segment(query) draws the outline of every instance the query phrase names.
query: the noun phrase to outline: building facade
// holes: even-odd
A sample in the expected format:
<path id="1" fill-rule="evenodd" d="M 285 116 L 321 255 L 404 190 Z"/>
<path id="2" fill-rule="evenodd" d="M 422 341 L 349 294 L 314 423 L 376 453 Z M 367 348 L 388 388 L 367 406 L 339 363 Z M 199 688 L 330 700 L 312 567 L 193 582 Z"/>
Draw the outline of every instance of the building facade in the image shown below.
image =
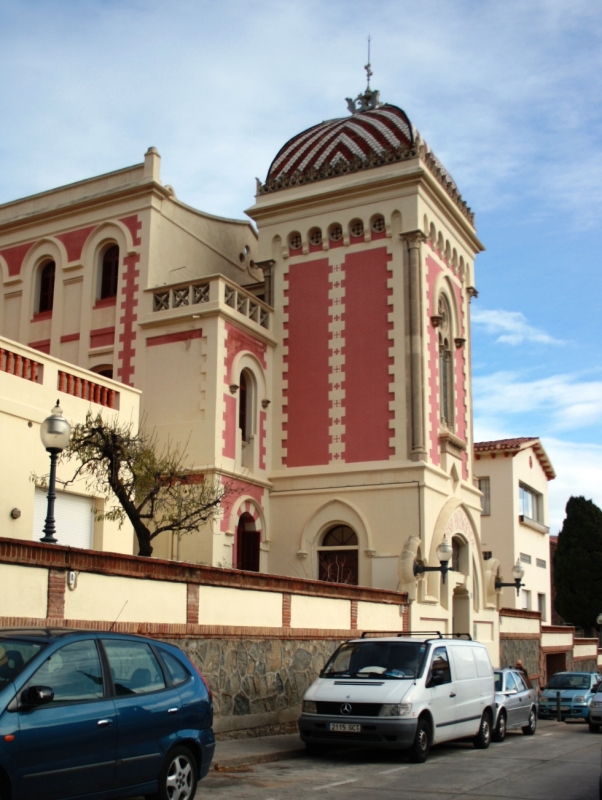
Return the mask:
<path id="1" fill-rule="evenodd" d="M 552 570 L 548 518 L 548 482 L 555 477 L 554 469 L 539 439 L 534 437 L 520 438 L 474 443 L 475 471 L 482 494 L 482 546 L 485 560 L 491 562 L 504 582 L 511 582 L 513 565 L 518 561 L 524 570 L 523 585 L 519 594 L 511 587 L 502 588 L 502 604 L 504 608 L 540 612 L 542 623 L 557 624 L 552 614 Z"/>
<path id="2" fill-rule="evenodd" d="M 490 566 L 481 556 L 481 497 L 473 471 L 470 302 L 475 295 L 474 260 L 481 249 L 472 214 L 449 175 L 400 108 L 379 102 L 378 93 L 369 89 L 349 104 L 349 116 L 314 126 L 286 143 L 276 156 L 248 214 L 257 224 L 214 217 L 186 206 L 160 181 L 158 153 L 151 147 L 143 164 L 0 206 L 0 265 L 3 276 L 1 331 L 6 337 L 141 390 L 144 425 L 154 428 L 160 441 L 185 443 L 192 469 L 202 476 L 215 475 L 228 487 L 222 517 L 195 536 L 156 542 L 156 556 L 408 592 L 410 627 L 469 633 L 491 645 L 492 658 L 497 659 L 499 597 Z M 438 567 L 437 548 L 445 541 L 452 549 L 451 570 L 443 583 L 440 572 L 419 570 Z"/>

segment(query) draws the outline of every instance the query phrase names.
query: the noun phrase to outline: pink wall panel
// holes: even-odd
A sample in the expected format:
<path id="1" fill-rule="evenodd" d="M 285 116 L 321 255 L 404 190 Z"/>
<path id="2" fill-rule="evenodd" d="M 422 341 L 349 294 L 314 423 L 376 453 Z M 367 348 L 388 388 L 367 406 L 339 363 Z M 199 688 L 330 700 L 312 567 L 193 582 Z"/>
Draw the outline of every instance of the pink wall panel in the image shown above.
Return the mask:
<path id="1" fill-rule="evenodd" d="M 223 416 L 224 425 L 223 432 L 224 446 L 223 444 L 222 456 L 234 459 L 236 456 L 236 413 L 237 405 L 236 398 L 230 394 L 223 393 L 225 409 Z"/>
<path id="2" fill-rule="evenodd" d="M 393 432 L 388 423 L 394 414 L 389 409 L 389 403 L 394 397 L 390 387 L 391 379 L 388 368 L 392 361 L 388 352 L 393 342 L 387 337 L 392 324 L 387 321 L 391 310 L 387 282 L 390 274 L 388 264 L 391 258 L 383 247 L 372 250 L 348 255 L 345 260 L 345 371 L 346 407 L 345 462 L 384 460 L 395 453 L 389 443 Z"/>
<path id="3" fill-rule="evenodd" d="M 431 256 L 426 255 L 427 281 L 427 330 L 429 369 L 430 373 L 429 384 L 428 413 L 430 424 L 430 454 L 433 465 L 440 465 L 439 432 L 439 422 L 440 418 L 438 373 L 439 369 L 438 340 L 437 330 L 432 325 L 430 321 L 430 315 L 437 313 L 437 298 L 433 297 L 437 277 L 443 269 Z"/>
<path id="4" fill-rule="evenodd" d="M 287 463 L 289 467 L 327 464 L 329 460 L 329 354 L 328 307 L 329 271 L 327 259 L 291 265 L 288 275 L 288 372 L 284 374 L 288 381 L 287 403 L 288 421 L 284 444 L 287 449 Z"/>

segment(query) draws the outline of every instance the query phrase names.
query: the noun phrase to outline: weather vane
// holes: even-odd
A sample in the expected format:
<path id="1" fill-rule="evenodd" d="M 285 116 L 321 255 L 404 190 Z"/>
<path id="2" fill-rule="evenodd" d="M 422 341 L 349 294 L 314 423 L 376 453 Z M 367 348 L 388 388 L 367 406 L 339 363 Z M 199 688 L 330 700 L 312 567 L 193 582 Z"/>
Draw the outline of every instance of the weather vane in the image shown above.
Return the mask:
<path id="1" fill-rule="evenodd" d="M 371 35 L 367 36 L 368 46 L 368 62 L 365 66 L 367 77 L 367 87 L 364 93 L 360 93 L 355 100 L 350 98 L 346 98 L 347 103 L 350 113 L 354 114 L 375 109 L 382 105 L 379 98 L 379 91 L 370 89 L 370 80 L 373 75 L 370 61 Z"/>

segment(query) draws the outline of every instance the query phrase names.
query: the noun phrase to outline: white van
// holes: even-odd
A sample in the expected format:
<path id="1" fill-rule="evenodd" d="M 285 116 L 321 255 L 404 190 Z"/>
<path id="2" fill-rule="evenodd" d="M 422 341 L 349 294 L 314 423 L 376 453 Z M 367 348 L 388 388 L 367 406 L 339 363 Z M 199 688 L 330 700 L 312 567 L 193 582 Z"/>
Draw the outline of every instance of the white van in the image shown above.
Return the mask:
<path id="1" fill-rule="evenodd" d="M 495 711 L 495 690 L 493 669 L 485 646 L 473 640 L 450 637 L 435 632 L 431 635 L 405 633 L 396 637 L 366 636 L 342 644 L 328 662 L 319 677 L 305 693 L 299 725 L 300 735 L 308 749 L 317 750 L 326 744 L 341 746 L 345 744 L 409 750 L 410 760 L 420 763 L 426 761 L 431 745 L 450 740 L 471 737 L 475 747 L 483 749 L 489 747 Z"/>

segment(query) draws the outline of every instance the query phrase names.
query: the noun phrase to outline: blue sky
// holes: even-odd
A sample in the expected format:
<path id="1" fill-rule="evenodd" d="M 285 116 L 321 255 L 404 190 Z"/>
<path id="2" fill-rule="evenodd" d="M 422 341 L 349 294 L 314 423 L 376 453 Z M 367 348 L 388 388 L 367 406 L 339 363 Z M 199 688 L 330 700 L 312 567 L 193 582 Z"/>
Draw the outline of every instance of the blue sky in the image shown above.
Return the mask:
<path id="1" fill-rule="evenodd" d="M 602 4 L 575 0 L 381 0 L 378 4 L 361 0 L 23 0 L 0 0 L 0 202 L 136 163 L 151 144 L 163 154 L 162 177 L 184 201 L 209 212 L 238 218 L 253 201 L 255 176 L 264 177 L 273 155 L 290 136 L 319 121 L 346 114 L 345 98 L 364 89 L 365 39 L 372 34 L 373 83 L 383 99 L 402 107 L 444 163 L 476 215 L 477 231 L 487 250 L 476 260 L 478 299 L 473 302 L 473 356 L 476 438 L 540 435 L 559 474 L 550 485 L 551 530 L 558 531 L 569 494 L 584 494 L 602 505 L 602 366 L 600 354 L 602 179 Z"/>

